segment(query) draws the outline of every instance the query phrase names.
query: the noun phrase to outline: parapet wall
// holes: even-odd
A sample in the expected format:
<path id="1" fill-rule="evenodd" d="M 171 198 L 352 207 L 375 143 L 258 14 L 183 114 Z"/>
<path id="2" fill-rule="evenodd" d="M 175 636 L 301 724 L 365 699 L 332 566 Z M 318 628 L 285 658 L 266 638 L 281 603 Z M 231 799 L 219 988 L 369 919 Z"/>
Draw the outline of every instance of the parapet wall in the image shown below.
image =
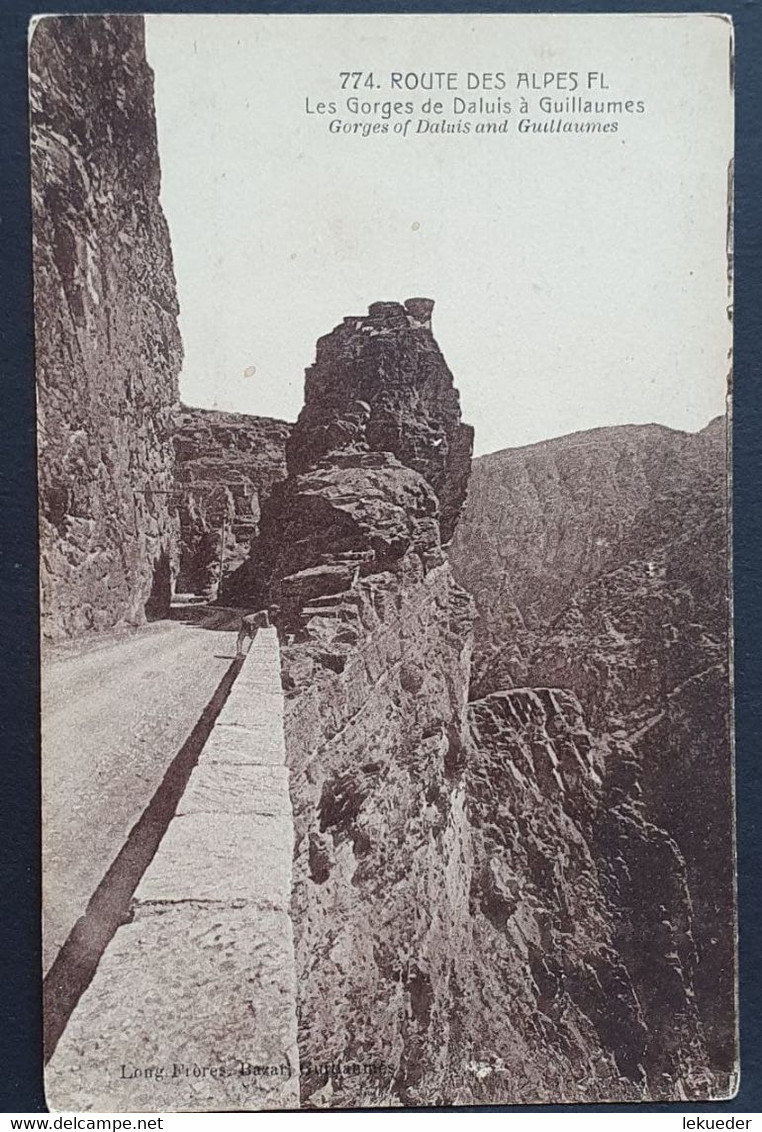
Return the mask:
<path id="1" fill-rule="evenodd" d="M 285 755 L 279 649 L 274 628 L 259 632 L 209 737 L 174 816 L 134 895 L 131 920 L 117 930 L 71 1017 L 46 1072 L 47 1101 L 53 1110 L 156 1111 L 290 1108 L 298 1104 L 299 1067 L 296 1040 L 296 980 L 290 915 L 293 827 Z"/>

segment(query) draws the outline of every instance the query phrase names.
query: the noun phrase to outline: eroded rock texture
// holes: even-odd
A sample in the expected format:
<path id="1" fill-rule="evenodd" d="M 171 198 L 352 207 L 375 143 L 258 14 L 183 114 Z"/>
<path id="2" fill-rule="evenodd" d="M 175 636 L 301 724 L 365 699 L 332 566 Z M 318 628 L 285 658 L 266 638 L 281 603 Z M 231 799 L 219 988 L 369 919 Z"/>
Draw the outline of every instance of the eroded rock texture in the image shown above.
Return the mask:
<path id="1" fill-rule="evenodd" d="M 466 771 L 467 808 L 473 848 L 471 889 L 473 965 L 457 1011 L 464 1054 L 483 1068 L 472 1095 L 485 1102 L 502 1095 L 518 1101 L 675 1098 L 705 1094 L 712 1082 L 692 992 L 695 951 L 690 930 L 690 906 L 682 862 L 671 838 L 644 819 L 632 778 L 633 755 L 625 742 L 590 731 L 577 697 L 564 690 L 539 688 L 501 691 L 469 706 L 471 741 Z"/>
<path id="2" fill-rule="evenodd" d="M 726 460 L 724 421 L 717 420 L 700 433 L 691 436 L 655 426 L 603 429 L 476 460 L 468 504 L 450 553 L 457 578 L 475 590 L 479 613 L 471 696 L 475 699 L 504 688 L 549 685 L 575 693 L 591 731 L 630 746 L 631 758 L 611 762 L 606 782 L 625 774 L 624 792 L 647 823 L 664 832 L 676 850 L 690 896 L 690 929 L 696 949 L 692 981 L 705 1038 L 707 1064 L 724 1090 L 735 1062 L 732 807 L 728 638 Z M 639 927 L 639 938 L 658 938 L 660 918 L 675 926 L 669 911 Z"/>
<path id="3" fill-rule="evenodd" d="M 309 567 L 342 561 L 367 573 L 396 563 L 414 545 L 430 566 L 442 560 L 441 542 L 450 537 L 466 494 L 474 431 L 460 420 L 459 392 L 431 331 L 432 301 L 412 298 L 404 304 L 387 302 L 372 303 L 367 316 L 349 318 L 318 342 L 316 361 L 305 377 L 305 404 L 286 444 L 288 479 L 275 487 L 261 515 L 262 536 L 253 544 L 249 560 L 223 584 L 223 600 L 257 604 L 282 599 L 290 608 L 292 584 L 282 579 Z M 323 592 L 318 582 L 315 597 Z"/>
<path id="4" fill-rule="evenodd" d="M 402 463 L 423 475 L 436 493 L 440 504 L 439 520 L 443 542 L 450 540 L 467 490 L 474 430 L 461 422 L 459 396 L 448 367 L 431 332 L 432 300 L 412 299 L 403 304 L 388 302 L 372 303 L 366 316 L 345 318 L 343 324 L 318 341 L 316 361 L 306 374 L 304 407 L 293 430 L 287 449 L 289 471 L 295 475 L 309 468 L 339 445 L 393 453 Z"/>
<path id="5" fill-rule="evenodd" d="M 178 593 L 204 593 L 215 587 L 219 580 L 221 563 L 225 575 L 236 569 L 246 560 L 252 539 L 258 534 L 261 506 L 275 482 L 285 476 L 285 445 L 291 426 L 285 422 L 268 418 L 182 406 L 176 418 L 174 441 L 176 468 L 176 498 L 180 527 L 179 563 L 176 589 Z"/>
<path id="6" fill-rule="evenodd" d="M 143 21 L 134 15 L 49 17 L 37 22 L 30 48 L 30 71 L 41 551 L 42 626 L 47 637 L 70 636 L 122 622 L 137 623 L 168 608 L 176 531 L 169 496 L 172 486 L 171 413 L 176 401 L 182 350 L 177 324 L 178 309 L 168 230 L 159 201 L 160 174 L 153 101 L 153 77 L 145 58 Z"/>
<path id="7" fill-rule="evenodd" d="M 639 558 L 647 564 L 662 547 L 673 546 L 674 566 L 690 577 L 716 628 L 727 624 L 726 567 L 717 563 L 725 548 L 725 422 L 718 419 L 697 435 L 686 434 L 655 425 L 603 428 L 484 456 L 474 462 L 467 505 L 449 554 L 460 580 L 474 596 L 479 610 L 476 632 L 474 692 L 478 694 L 516 681 L 511 664 L 512 646 L 518 630 L 547 627 L 566 611 L 573 598 L 589 583 Z M 694 564 L 688 541 L 702 541 L 702 529 L 711 526 L 711 543 Z"/>
<path id="8" fill-rule="evenodd" d="M 338 621 L 337 610 L 308 618 L 305 642 L 296 641 L 283 651 L 287 685 L 286 737 L 296 834 L 292 912 L 296 947 L 302 1099 L 306 1105 L 432 1104 L 450 1097 L 451 1030 L 455 1023 L 453 994 L 469 947 L 469 836 L 465 811 L 463 713 L 468 670 L 471 609 L 469 598 L 454 584 L 447 563 L 424 573 L 412 555 L 397 571 L 366 576 L 354 590 L 351 619 Z M 345 625 L 355 638 L 347 643 Z"/>

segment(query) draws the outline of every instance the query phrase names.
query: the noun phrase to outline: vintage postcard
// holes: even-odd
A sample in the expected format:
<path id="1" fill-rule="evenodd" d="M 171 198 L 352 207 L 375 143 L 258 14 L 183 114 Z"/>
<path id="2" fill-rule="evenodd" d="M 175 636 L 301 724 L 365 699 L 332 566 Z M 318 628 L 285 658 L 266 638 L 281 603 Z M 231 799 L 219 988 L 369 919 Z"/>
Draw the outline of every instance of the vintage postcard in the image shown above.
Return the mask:
<path id="1" fill-rule="evenodd" d="M 728 540 L 728 405 L 732 289 L 733 27 L 725 15 L 136 15 L 40 16 L 29 29 L 40 506 L 45 1050 L 48 1105 L 69 1111 L 180 1111 L 718 1100 L 734 1095 L 738 1080 Z"/>

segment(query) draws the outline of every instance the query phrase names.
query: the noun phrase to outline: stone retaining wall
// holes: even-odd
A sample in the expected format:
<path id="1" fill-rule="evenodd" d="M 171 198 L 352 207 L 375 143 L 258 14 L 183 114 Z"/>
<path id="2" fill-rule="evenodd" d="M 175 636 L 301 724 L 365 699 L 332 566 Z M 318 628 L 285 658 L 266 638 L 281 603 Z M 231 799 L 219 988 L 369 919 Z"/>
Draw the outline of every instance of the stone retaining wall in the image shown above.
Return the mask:
<path id="1" fill-rule="evenodd" d="M 47 1069 L 47 1100 L 53 1110 L 153 1111 L 285 1108 L 298 1106 L 295 963 L 289 910 L 294 833 L 285 756 L 279 646 L 274 628 L 259 632 L 206 744 L 175 815 L 134 895 L 131 921 L 118 929 L 103 955 L 93 979 L 77 1005 Z"/>

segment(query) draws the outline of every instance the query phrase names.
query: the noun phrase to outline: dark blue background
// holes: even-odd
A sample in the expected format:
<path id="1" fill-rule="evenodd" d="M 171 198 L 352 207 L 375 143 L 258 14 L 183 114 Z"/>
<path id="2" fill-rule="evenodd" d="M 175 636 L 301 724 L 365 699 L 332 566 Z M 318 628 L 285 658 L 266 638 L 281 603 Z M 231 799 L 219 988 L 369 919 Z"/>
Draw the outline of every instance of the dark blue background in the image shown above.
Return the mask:
<path id="1" fill-rule="evenodd" d="M 0 756 L 1 909 L 0 927 L 0 1112 L 45 1111 L 41 1065 L 39 708 L 33 326 L 27 118 L 26 53 L 28 18 L 45 7 L 31 2 L 0 2 L 0 108 L 0 248 L 2 252 L 2 308 L 0 312 L 0 366 L 5 398 L 0 415 L 1 438 L 0 648 L 2 744 Z M 762 668 L 762 518 L 758 504 L 762 415 L 762 287 L 760 271 L 762 236 L 762 4 L 757 0 L 719 0 L 715 3 L 624 3 L 547 0 L 541 5 L 517 2 L 447 3 L 293 3 L 247 4 L 234 1 L 223 4 L 226 12 L 450 11 L 483 12 L 727 11 L 735 22 L 737 115 L 736 121 L 734 503 L 736 743 L 740 929 L 741 1087 L 737 1100 L 716 1105 L 600 1106 L 605 1111 L 762 1112 L 762 984 L 760 978 L 761 843 L 759 814 L 761 795 L 762 707 L 757 676 Z M 57 0 L 52 11 L 207 12 L 214 5 L 197 0 L 94 3 Z"/>

